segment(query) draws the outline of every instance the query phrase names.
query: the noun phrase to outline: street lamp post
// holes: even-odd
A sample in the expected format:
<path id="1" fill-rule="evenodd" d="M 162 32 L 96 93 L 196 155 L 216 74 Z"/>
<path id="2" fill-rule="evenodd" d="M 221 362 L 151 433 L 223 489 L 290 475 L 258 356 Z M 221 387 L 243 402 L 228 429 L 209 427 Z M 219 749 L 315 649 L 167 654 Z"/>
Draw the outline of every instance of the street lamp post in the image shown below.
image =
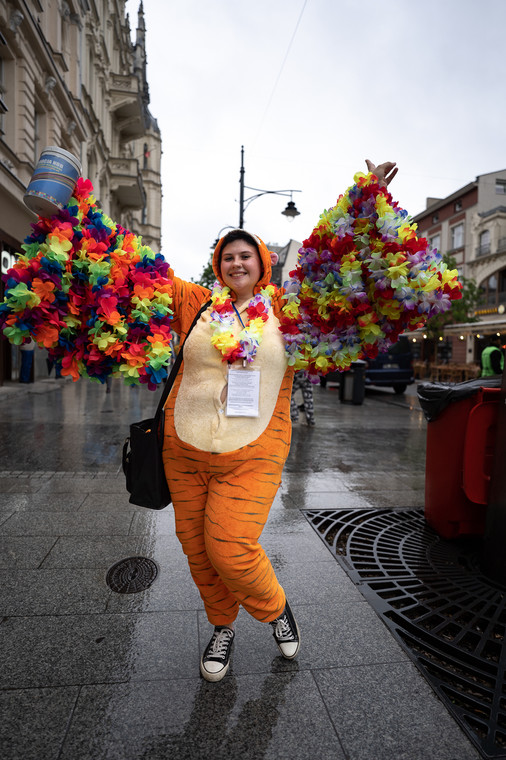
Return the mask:
<path id="1" fill-rule="evenodd" d="M 281 213 L 289 219 L 292 219 L 300 214 L 293 201 L 293 192 L 302 192 L 299 190 L 276 190 L 278 191 L 267 190 L 246 186 L 244 182 L 245 169 L 244 168 L 244 146 L 241 146 L 240 190 L 240 199 L 239 228 L 244 229 L 244 212 L 251 202 L 263 195 L 268 194 L 272 194 L 290 197 L 290 201 L 287 203 L 287 207 Z M 256 193 L 245 200 L 244 194 L 245 189 L 254 191 Z"/>

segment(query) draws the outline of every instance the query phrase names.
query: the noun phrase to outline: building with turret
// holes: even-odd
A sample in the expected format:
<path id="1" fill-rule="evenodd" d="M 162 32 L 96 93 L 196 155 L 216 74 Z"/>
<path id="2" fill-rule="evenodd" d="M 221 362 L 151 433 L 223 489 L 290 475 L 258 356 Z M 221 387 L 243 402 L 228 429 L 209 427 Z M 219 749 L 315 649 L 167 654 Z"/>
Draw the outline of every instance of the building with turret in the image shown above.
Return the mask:
<path id="1" fill-rule="evenodd" d="M 123 0 L 0 0 L 0 246 L 3 273 L 11 265 L 36 216 L 23 204 L 23 197 L 41 152 L 45 146 L 58 146 L 76 155 L 81 161 L 84 176 L 92 181 L 99 204 L 106 213 L 126 228 L 143 237 L 143 242 L 156 250 L 161 249 L 161 135 L 155 118 L 150 114 L 143 4 L 139 6 L 134 42 Z M 0 356 L 0 379 L 16 379 L 19 356 L 16 350 L 2 341 Z M 36 364 L 36 373 L 44 373 L 45 361 Z"/>

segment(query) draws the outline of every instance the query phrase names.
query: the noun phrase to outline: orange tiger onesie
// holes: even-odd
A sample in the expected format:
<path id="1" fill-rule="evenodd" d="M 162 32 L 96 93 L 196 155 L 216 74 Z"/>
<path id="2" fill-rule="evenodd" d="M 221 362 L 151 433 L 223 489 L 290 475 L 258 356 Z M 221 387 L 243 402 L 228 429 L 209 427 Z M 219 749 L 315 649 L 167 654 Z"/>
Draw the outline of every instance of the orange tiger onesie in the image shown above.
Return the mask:
<path id="1" fill-rule="evenodd" d="M 272 297 L 272 307 L 252 366 L 260 371 L 260 404 L 258 417 L 227 417 L 222 399 L 227 380 L 228 366 L 220 353 L 211 343 L 210 308 L 202 314 L 190 335 L 184 349 L 184 360 L 165 407 L 164 464 L 174 506 L 177 535 L 187 556 L 191 573 L 203 600 L 209 622 L 216 626 L 232 625 L 241 604 L 257 621 L 268 622 L 275 620 L 285 609 L 285 594 L 261 545 L 259 539 L 281 480 L 281 473 L 289 451 L 291 434 L 290 406 L 293 371 L 287 364 L 278 319 L 282 305 L 281 290 Z M 210 297 L 210 291 L 198 285 L 178 279 L 170 270 L 169 275 L 173 281 L 173 327 L 183 341 L 199 309 Z M 256 237 L 263 270 L 262 276 L 254 289 L 255 294 L 271 281 L 271 255 L 262 241 Z M 221 238 L 214 252 L 213 271 L 223 285 L 220 269 Z M 237 317 L 233 335 L 240 333 L 241 325 Z M 247 303 L 238 312 L 246 312 Z"/>

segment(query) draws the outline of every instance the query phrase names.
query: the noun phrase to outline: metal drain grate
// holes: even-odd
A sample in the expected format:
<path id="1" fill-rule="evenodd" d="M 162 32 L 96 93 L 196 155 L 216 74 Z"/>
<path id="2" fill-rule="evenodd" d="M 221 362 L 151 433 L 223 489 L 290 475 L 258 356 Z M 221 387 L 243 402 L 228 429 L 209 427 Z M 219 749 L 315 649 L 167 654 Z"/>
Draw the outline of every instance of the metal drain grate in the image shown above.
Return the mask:
<path id="1" fill-rule="evenodd" d="M 138 556 L 124 559 L 115 564 L 107 571 L 106 581 L 109 587 L 115 592 L 125 594 L 136 593 L 145 590 L 150 587 L 156 578 L 158 573 L 158 568 L 155 562 L 147 558 Z"/>
<path id="2" fill-rule="evenodd" d="M 498 587 L 481 573 L 479 562 L 479 540 L 452 542 L 441 539 L 425 522 L 422 510 L 401 510 L 307 510 L 305 515 L 312 526 L 328 546 L 371 605 L 386 624 L 484 757 L 489 758 L 506 758 L 506 647 L 504 643 L 506 626 L 506 591 Z"/>

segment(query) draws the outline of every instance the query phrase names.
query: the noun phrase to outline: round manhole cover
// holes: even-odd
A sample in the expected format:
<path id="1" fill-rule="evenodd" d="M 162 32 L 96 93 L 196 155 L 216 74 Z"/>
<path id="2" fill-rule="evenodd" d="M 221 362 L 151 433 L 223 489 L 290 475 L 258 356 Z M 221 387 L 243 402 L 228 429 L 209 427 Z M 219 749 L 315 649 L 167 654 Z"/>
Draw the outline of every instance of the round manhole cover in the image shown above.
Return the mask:
<path id="1" fill-rule="evenodd" d="M 115 592 L 124 594 L 135 593 L 145 590 L 150 587 L 156 578 L 158 573 L 158 568 L 155 562 L 145 557 L 131 557 L 122 560 L 111 567 L 107 572 L 106 581 L 109 587 Z"/>

